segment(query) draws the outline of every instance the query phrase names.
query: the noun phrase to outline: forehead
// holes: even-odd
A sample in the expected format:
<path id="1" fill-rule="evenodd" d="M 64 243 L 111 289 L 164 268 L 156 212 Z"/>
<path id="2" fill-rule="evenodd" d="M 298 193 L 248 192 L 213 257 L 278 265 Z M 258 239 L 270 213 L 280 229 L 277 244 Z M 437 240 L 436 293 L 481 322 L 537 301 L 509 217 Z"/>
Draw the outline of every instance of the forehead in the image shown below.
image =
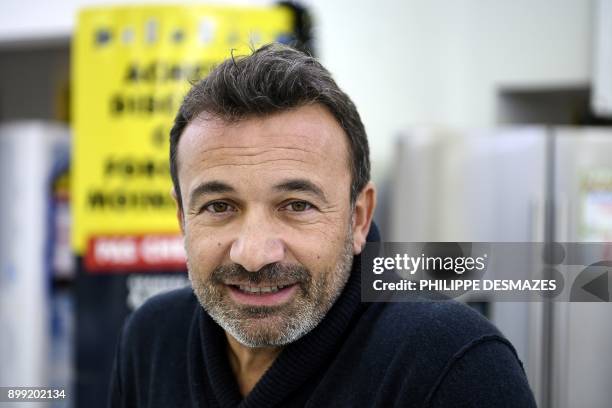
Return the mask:
<path id="1" fill-rule="evenodd" d="M 197 117 L 189 123 L 182 135 L 178 145 L 178 171 L 182 190 L 191 184 L 190 180 L 203 173 L 216 176 L 221 174 L 227 177 L 261 173 L 273 173 L 286 171 L 307 172 L 316 176 L 333 175 L 349 171 L 349 150 L 347 136 L 333 115 L 321 105 L 308 105 L 268 116 L 247 118 L 234 123 L 230 123 L 204 114 Z"/>

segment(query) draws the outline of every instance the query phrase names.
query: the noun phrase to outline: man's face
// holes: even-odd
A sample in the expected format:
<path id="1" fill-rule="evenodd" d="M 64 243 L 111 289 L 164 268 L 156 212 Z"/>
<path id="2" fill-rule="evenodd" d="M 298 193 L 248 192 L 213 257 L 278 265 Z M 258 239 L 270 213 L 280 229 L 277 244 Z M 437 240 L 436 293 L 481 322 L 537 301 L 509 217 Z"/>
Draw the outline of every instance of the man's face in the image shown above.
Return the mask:
<path id="1" fill-rule="evenodd" d="M 278 346 L 294 341 L 312 329 L 319 323 L 340 294 L 348 278 L 354 253 L 354 244 L 351 223 L 349 151 L 346 135 L 333 116 L 320 105 L 309 105 L 273 115 L 231 123 L 201 115 L 187 126 L 178 145 L 178 173 L 183 203 L 181 217 L 188 263 L 189 274 L 196 296 L 212 318 L 240 343 L 251 347 Z"/>

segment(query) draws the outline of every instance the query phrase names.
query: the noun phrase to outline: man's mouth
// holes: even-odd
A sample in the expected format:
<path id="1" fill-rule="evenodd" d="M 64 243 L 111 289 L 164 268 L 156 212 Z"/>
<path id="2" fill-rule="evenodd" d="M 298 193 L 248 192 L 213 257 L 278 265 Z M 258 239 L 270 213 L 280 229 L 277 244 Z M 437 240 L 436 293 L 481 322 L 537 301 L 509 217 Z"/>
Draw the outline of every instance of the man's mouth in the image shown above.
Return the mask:
<path id="1" fill-rule="evenodd" d="M 268 286 L 259 287 L 255 286 L 242 285 L 238 285 L 239 290 L 247 293 L 254 294 L 258 294 L 275 293 L 290 285 Z"/>
<path id="2" fill-rule="evenodd" d="M 238 284 L 228 284 L 230 295 L 233 300 L 240 304 L 258 306 L 276 306 L 288 302 L 294 295 L 298 287 L 296 282 L 291 284 L 277 285 L 260 285 Z"/>

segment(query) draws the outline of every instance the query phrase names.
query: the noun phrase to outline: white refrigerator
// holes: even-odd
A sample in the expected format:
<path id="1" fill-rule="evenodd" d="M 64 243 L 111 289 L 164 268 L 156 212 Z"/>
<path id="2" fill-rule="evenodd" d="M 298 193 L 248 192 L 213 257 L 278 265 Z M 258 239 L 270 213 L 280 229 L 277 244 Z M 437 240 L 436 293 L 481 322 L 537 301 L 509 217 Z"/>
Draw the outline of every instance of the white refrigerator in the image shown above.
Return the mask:
<path id="1" fill-rule="evenodd" d="M 400 242 L 601 242 L 612 241 L 612 129 L 529 126 L 497 128 L 486 130 L 463 130 L 424 128 L 406 129 L 398 139 L 393 171 L 388 187 L 389 210 L 383 223 L 388 229 L 384 240 Z M 544 408 L 597 407 L 610 407 L 612 399 L 612 309 L 611 303 L 523 302 L 492 302 L 478 306 L 513 343 L 524 365 L 539 406 Z"/>
<path id="2" fill-rule="evenodd" d="M 69 392 L 66 377 L 58 378 L 58 365 L 67 366 L 72 362 L 67 354 L 57 358 L 57 345 L 54 341 L 51 320 L 53 310 L 52 289 L 55 255 L 53 244 L 56 231 L 55 221 L 60 214 L 55 211 L 52 185 L 55 176 L 66 169 L 70 152 L 70 135 L 66 125 L 40 121 L 20 121 L 0 124 L 0 366 L 0 387 L 24 387 L 59 386 Z M 53 403 L 39 402 L 36 406 L 49 406 Z M 65 347 L 70 339 L 64 338 Z"/>

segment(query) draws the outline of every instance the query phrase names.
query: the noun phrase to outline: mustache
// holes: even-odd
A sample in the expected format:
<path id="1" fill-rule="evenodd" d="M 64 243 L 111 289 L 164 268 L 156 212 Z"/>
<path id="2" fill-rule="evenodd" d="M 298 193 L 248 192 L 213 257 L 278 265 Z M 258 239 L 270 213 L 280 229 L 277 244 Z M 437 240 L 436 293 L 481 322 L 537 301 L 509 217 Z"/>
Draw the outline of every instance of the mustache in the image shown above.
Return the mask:
<path id="1" fill-rule="evenodd" d="M 280 285 L 297 283 L 308 284 L 311 280 L 311 274 L 308 269 L 300 265 L 285 265 L 277 263 L 267 265 L 255 272 L 251 272 L 247 270 L 242 266 L 238 264 L 223 265 L 213 270 L 210 279 L 213 283 L 220 284 L 232 283 L 251 284 L 256 285 L 264 283 L 274 285 Z"/>

